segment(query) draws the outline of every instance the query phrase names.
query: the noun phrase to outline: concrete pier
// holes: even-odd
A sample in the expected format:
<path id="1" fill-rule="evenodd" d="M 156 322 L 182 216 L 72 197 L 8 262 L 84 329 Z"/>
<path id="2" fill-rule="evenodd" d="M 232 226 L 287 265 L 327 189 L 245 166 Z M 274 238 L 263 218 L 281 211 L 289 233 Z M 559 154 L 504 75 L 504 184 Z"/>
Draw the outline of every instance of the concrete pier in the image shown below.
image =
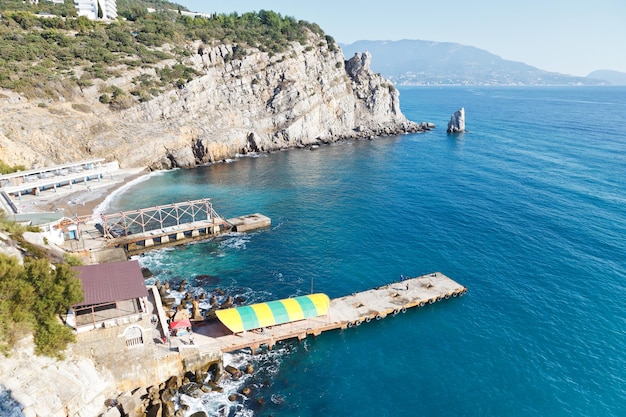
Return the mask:
<path id="1" fill-rule="evenodd" d="M 208 239 L 231 231 L 242 232 L 248 232 L 265 228 L 271 226 L 271 218 L 258 213 L 229 219 L 215 219 L 185 223 L 173 226 L 108 239 L 104 242 L 107 247 L 123 247 L 129 255 L 135 255 L 153 249 L 184 244 L 192 241 Z"/>
<path id="2" fill-rule="evenodd" d="M 101 214 L 97 220 L 92 215 L 77 217 L 72 220 L 81 231 L 78 237 L 78 242 L 66 242 L 65 249 L 75 253 L 92 253 L 107 248 L 121 248 L 130 256 L 152 249 L 184 244 L 189 242 L 213 238 L 221 234 L 232 232 L 248 232 L 271 227 L 271 218 L 257 213 L 226 219 L 218 215 L 208 198 L 202 199 L 115 213 Z"/>
<path id="3" fill-rule="evenodd" d="M 270 218 L 259 213 L 252 214 L 228 219 L 227 218 L 227 222 L 232 225 L 233 231 L 240 232 L 246 232 L 259 229 L 267 228 L 271 226 L 271 220 Z"/>
<path id="4" fill-rule="evenodd" d="M 201 352 L 214 354 L 216 351 L 227 352 L 248 348 L 253 351 L 263 346 L 272 347 L 277 341 L 296 338 L 301 340 L 310 335 L 316 336 L 327 330 L 346 329 L 377 320 L 403 313 L 412 308 L 417 308 L 462 295 L 467 291 L 465 287 L 439 272 L 406 279 L 361 292 L 331 300 L 328 312 L 326 315 L 252 331 L 235 334 L 231 332 L 218 320 L 210 320 L 194 323 L 194 332 L 196 336 L 196 345 Z"/>
<path id="5" fill-rule="evenodd" d="M 166 312 L 163 308 L 160 294 L 156 287 L 149 287 L 147 307 L 149 311 L 141 316 L 141 320 L 111 327 L 104 327 L 78 334 L 79 342 L 71 348 L 77 353 L 92 358 L 94 362 L 109 369 L 114 375 L 118 390 L 123 391 L 160 383 L 172 376 L 200 370 L 206 371 L 208 365 L 222 360 L 223 353 L 249 348 L 253 353 L 261 347 L 272 348 L 278 341 L 291 339 L 304 340 L 310 335 L 317 336 L 326 331 L 344 329 L 349 332 L 359 325 L 366 326 L 377 320 L 390 320 L 396 315 L 415 308 L 461 296 L 466 292 L 466 288 L 441 273 L 437 272 L 388 284 L 375 288 L 331 300 L 326 315 L 236 334 L 231 333 L 218 319 L 192 321 L 193 333 L 193 343 L 190 335 L 170 336 L 165 344 L 160 339 L 169 333 Z M 131 327 L 142 329 L 143 345 L 130 348 L 125 345 L 127 329 Z M 415 320 L 419 320 L 419 315 L 415 314 Z"/>

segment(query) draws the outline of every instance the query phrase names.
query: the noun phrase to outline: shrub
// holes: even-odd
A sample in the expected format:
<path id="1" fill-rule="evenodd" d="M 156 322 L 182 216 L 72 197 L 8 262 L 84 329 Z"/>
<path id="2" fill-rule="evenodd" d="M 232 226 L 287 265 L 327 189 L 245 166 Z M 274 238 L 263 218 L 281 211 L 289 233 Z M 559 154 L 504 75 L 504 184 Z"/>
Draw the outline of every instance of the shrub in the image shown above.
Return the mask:
<path id="1" fill-rule="evenodd" d="M 68 265 L 72 266 L 76 266 L 83 265 L 83 262 L 81 258 L 73 254 L 68 253 L 64 253 L 64 260 Z"/>
<path id="2" fill-rule="evenodd" d="M 38 322 L 36 331 L 34 335 L 35 349 L 35 354 L 52 357 L 56 357 L 61 359 L 64 357 L 63 352 L 69 343 L 74 342 L 76 338 L 70 327 L 64 325 L 53 317 Z"/>
<path id="3" fill-rule="evenodd" d="M 66 263 L 56 265 L 52 267 L 47 258 L 36 259 L 24 258 L 24 265 L 20 265 L 15 257 L 0 254 L 0 292 L 4 297 L 0 297 L 0 351 L 6 354 L 16 341 L 30 331 L 34 331 L 35 350 L 36 354 L 60 357 L 69 342 L 74 341 L 74 336 L 70 328 L 63 325 L 58 318 L 60 314 L 64 314 L 68 308 L 83 299 L 82 286 L 80 282 L 75 276 L 75 271 Z"/>
<path id="4" fill-rule="evenodd" d="M 17 165 L 13 166 L 9 165 L 5 162 L 2 160 L 0 160 L 0 174 L 6 174 L 26 170 L 26 167 L 22 165 Z M 0 212 L 0 226 L 4 226 L 6 219 L 6 214 L 5 216 L 3 212 Z"/>
<path id="5" fill-rule="evenodd" d="M 333 37 L 329 35 L 325 35 L 325 37 L 328 47 L 330 51 L 335 52 L 338 50 L 337 46 Z"/>
<path id="6" fill-rule="evenodd" d="M 72 108 L 77 111 L 85 113 L 89 113 L 91 112 L 91 108 L 87 105 L 82 103 L 72 103 Z"/>
<path id="7" fill-rule="evenodd" d="M 127 109 L 131 107 L 135 104 L 133 99 L 129 95 L 122 91 L 122 93 L 113 96 L 109 104 L 110 108 L 113 110 L 123 110 Z"/>
<path id="8" fill-rule="evenodd" d="M 103 104 L 109 104 L 111 99 L 109 95 L 105 93 L 103 93 L 99 98 L 99 102 Z"/>

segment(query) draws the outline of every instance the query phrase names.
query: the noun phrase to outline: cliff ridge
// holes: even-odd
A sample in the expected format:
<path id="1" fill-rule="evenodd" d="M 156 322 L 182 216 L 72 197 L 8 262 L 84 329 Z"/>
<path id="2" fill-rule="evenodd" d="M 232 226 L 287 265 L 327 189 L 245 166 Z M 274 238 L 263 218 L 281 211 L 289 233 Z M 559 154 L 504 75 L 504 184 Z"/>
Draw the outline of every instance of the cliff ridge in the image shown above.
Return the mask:
<path id="1" fill-rule="evenodd" d="M 252 152 L 265 152 L 348 139 L 364 138 L 420 131 L 420 126 L 407 120 L 400 110 L 399 94 L 392 83 L 370 69 L 371 56 L 367 53 L 359 54 L 346 61 L 341 50 L 320 35 L 309 33 L 309 42 L 304 45 L 294 41 L 286 51 L 274 54 L 250 48 L 236 60 L 238 45 L 220 44 L 208 46 L 196 41 L 187 45 L 189 53 L 184 64 L 200 72 L 200 76 L 152 99 L 117 112 L 98 100 L 102 84 L 86 88 L 71 102 L 66 101 L 35 103 L 9 91 L 0 95 L 3 108 L 0 131 L 0 159 L 28 166 L 44 165 L 97 157 L 118 160 L 121 167 L 149 167 L 153 169 L 180 167 L 188 168 Z M 128 89 L 138 80 L 136 69 L 134 74 L 126 74 L 102 83 Z"/>

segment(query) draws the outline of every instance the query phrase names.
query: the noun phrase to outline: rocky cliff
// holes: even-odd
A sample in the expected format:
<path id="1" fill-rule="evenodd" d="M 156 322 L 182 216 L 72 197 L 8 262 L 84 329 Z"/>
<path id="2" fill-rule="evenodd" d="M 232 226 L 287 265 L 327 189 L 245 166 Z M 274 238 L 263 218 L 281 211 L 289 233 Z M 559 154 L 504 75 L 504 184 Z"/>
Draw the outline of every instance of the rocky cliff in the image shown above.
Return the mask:
<path id="1" fill-rule="evenodd" d="M 91 359 L 73 355 L 71 351 L 67 351 L 68 356 L 62 360 L 34 355 L 32 336 L 19 342 L 11 357 L 6 357 L 0 354 L 0 373 L 2 380 L 0 387 L 0 415 L 8 417 L 34 417 L 38 416 L 59 417 L 75 416 L 80 417 L 100 416 L 104 408 L 105 401 L 116 393 L 116 385 L 110 372 L 103 368 L 97 368 Z"/>
<path id="2" fill-rule="evenodd" d="M 346 62 L 341 50 L 330 44 L 323 37 L 310 33 L 307 46 L 294 42 L 289 50 L 274 55 L 249 48 L 241 59 L 234 59 L 233 45 L 220 44 L 210 47 L 197 42 L 188 45 L 189 53 L 187 65 L 191 65 L 203 75 L 174 90 L 168 91 L 149 101 L 137 104 L 123 111 L 113 111 L 98 101 L 102 85 L 84 89 L 73 102 L 34 103 L 7 91 L 0 95 L 3 110 L 0 116 L 0 158 L 11 164 L 22 164 L 28 167 L 98 157 L 117 159 L 122 167 L 146 166 L 155 169 L 175 167 L 190 167 L 251 152 L 262 152 L 336 141 L 347 138 L 362 138 L 419 131 L 421 127 L 403 117 L 399 105 L 399 93 L 389 81 L 370 71 L 370 54 L 357 54 Z M 131 88 L 137 73 L 132 73 L 105 82 L 127 90 Z"/>

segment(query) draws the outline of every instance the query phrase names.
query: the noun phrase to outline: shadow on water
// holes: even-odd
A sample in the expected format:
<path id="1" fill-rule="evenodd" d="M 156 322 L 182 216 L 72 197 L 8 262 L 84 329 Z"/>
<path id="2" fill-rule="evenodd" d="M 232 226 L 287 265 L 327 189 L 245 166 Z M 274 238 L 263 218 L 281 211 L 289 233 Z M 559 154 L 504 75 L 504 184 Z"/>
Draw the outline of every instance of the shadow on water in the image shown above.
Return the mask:
<path id="1" fill-rule="evenodd" d="M 460 133 L 446 133 L 446 141 L 449 148 L 454 151 L 459 151 L 463 149 L 465 142 L 467 132 L 462 132 Z"/>
<path id="2" fill-rule="evenodd" d="M 13 396 L 13 392 L 4 385 L 2 383 L 0 386 L 0 415 L 4 417 L 24 417 L 23 407 Z"/>

